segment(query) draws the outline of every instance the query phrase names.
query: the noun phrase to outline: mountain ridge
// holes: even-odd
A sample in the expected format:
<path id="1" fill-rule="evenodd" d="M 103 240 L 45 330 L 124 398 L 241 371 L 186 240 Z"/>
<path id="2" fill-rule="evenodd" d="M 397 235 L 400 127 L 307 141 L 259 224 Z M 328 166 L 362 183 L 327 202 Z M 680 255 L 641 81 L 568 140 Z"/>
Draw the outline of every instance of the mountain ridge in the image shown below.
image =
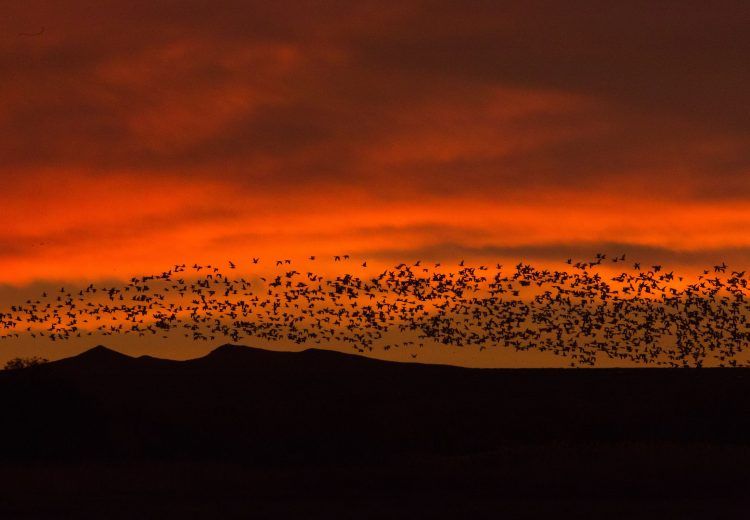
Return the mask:
<path id="1" fill-rule="evenodd" d="M 642 482 L 648 496 L 664 491 L 664 474 L 675 481 L 671 488 L 677 494 L 722 475 L 712 489 L 745 497 L 750 465 L 738 465 L 737 460 L 750 461 L 750 369 L 580 369 L 479 369 L 383 361 L 318 349 L 286 353 L 226 343 L 201 358 L 182 361 L 129 356 L 100 345 L 71 358 L 0 373 L 0 409 L 4 415 L 0 436 L 0 465 L 30 467 L 36 464 L 77 464 L 100 468 L 145 461 L 158 466 L 164 464 L 256 468 L 261 484 L 270 472 L 313 469 L 312 490 L 335 489 L 358 482 L 369 473 L 351 468 L 386 468 L 372 492 L 405 482 L 426 482 L 425 489 L 464 486 L 468 494 L 478 478 L 490 494 L 504 488 L 510 498 L 527 489 L 549 489 L 563 497 L 576 491 L 587 497 L 593 492 L 606 497 Z M 346 475 L 330 486 L 316 481 L 322 467 Z M 698 478 L 685 471 L 686 464 L 702 464 Z"/>
<path id="2" fill-rule="evenodd" d="M 95 369 L 100 368 L 112 369 L 112 368 L 152 364 L 197 365 L 201 364 L 217 366 L 222 365 L 231 366 L 232 362 L 248 363 L 253 361 L 264 362 L 288 362 L 301 361 L 319 363 L 332 363 L 373 364 L 413 366 L 429 366 L 461 369 L 465 367 L 455 367 L 448 365 L 393 361 L 370 358 L 365 356 L 318 348 L 309 348 L 298 351 L 281 351 L 231 343 L 225 343 L 213 349 L 203 356 L 181 360 L 159 357 L 151 355 L 132 356 L 118 351 L 104 345 L 97 345 L 78 354 L 68 357 L 55 360 L 29 368 L 34 369 L 44 367 L 48 370 L 54 367 L 81 368 Z"/>
<path id="3" fill-rule="evenodd" d="M 282 361 L 303 360 L 324 363 L 332 362 L 337 363 L 367 364 L 406 368 L 411 367 L 420 367 L 473 372 L 554 373 L 623 373 L 621 374 L 644 372 L 680 374 L 686 375 L 699 372 L 719 372 L 739 376 L 750 373 L 750 368 L 728 368 L 708 367 L 699 369 L 687 368 L 648 367 L 626 368 L 617 367 L 603 368 L 547 368 L 543 367 L 525 368 L 503 368 L 469 367 L 445 364 L 408 361 L 386 360 L 329 349 L 313 347 L 297 351 L 282 351 L 239 344 L 225 343 L 198 357 L 185 359 L 164 358 L 146 354 L 138 356 L 132 356 L 118 351 L 104 345 L 97 345 L 78 354 L 31 367 L 29 369 L 64 365 L 114 368 L 119 364 L 125 366 L 140 363 L 183 364 L 207 364 L 218 365 L 235 361 Z"/>

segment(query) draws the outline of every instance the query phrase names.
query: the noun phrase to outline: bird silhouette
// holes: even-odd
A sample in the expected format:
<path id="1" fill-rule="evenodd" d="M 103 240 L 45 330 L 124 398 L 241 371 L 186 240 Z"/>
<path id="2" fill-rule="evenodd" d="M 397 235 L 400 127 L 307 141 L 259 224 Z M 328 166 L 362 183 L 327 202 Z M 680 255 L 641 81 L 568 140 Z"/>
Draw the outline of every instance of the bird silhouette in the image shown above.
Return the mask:
<path id="1" fill-rule="evenodd" d="M 551 353 L 568 359 L 573 366 L 592 366 L 601 358 L 624 362 L 662 366 L 746 366 L 750 341 L 750 307 L 746 270 L 729 271 L 725 262 L 702 271 L 693 282 L 657 263 L 645 272 L 636 261 L 631 271 L 604 277 L 597 269 L 606 255 L 599 252 L 594 259 L 565 262 L 566 270 L 540 268 L 521 262 L 506 272 L 499 263 L 493 271 L 486 264 L 470 265 L 462 259 L 457 268 L 442 272 L 438 261 L 430 268 L 418 259 L 412 266 L 402 262 L 372 274 L 353 274 L 345 269 L 332 276 L 291 268 L 292 258 L 278 259 L 272 274 L 252 272 L 250 277 L 230 260 L 228 273 L 212 264 L 176 265 L 162 272 L 132 277 L 128 283 L 95 284 L 49 291 L 0 310 L 0 339 L 11 340 L 24 336 L 58 342 L 87 335 L 167 336 L 174 331 L 196 341 L 210 341 L 223 336 L 236 341 L 245 337 L 302 344 L 348 345 L 360 352 L 371 352 L 379 346 L 386 350 L 426 345 L 463 347 L 476 345 L 482 353 L 496 348 Z M 347 255 L 336 255 L 334 263 Z"/>

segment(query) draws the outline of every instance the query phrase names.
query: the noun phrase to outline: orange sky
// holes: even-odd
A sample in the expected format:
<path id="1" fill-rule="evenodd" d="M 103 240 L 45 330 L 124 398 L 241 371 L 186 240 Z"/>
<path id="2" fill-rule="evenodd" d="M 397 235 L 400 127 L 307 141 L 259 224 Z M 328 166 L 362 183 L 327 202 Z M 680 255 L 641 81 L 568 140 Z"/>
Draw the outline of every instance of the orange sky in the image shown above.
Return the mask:
<path id="1" fill-rule="evenodd" d="M 103 2 L 25 0 L 4 3 L 0 31 L 0 201 L 3 223 L 0 233 L 0 296 L 32 283 L 121 278 L 183 262 L 342 253 L 385 262 L 417 259 L 522 259 L 557 264 L 571 255 L 586 258 L 601 250 L 693 269 L 724 259 L 735 264 L 750 265 L 750 71 L 746 8 L 742 2 L 722 2 L 722 7 L 686 3 L 607 5 L 592 1 L 567 3 L 442 2 L 246 2 Z"/>

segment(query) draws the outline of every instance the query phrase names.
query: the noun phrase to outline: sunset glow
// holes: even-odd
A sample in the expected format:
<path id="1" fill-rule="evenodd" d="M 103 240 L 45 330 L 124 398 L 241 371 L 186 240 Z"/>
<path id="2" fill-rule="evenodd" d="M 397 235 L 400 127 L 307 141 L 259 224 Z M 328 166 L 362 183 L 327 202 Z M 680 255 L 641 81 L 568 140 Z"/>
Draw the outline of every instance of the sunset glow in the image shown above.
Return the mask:
<path id="1" fill-rule="evenodd" d="M 506 263 L 522 261 L 560 269 L 567 258 L 588 259 L 599 251 L 644 262 L 658 262 L 689 275 L 722 260 L 739 269 L 750 266 L 750 148 L 746 23 L 712 8 L 651 6 L 641 12 L 600 5 L 575 16 L 562 5 L 542 9 L 527 3 L 512 7 L 489 3 L 469 9 L 453 2 L 337 5 L 229 2 L 217 10 L 195 1 L 157 6 L 147 2 L 53 3 L 37 0 L 5 6 L 0 41 L 0 205 L 4 224 L 0 236 L 0 303 L 4 305 L 56 285 L 125 280 L 183 263 L 246 264 L 261 257 L 257 270 L 279 258 L 319 257 L 318 271 L 329 272 L 332 255 L 345 254 L 376 269 L 403 261 Z M 19 37 L 18 27 L 45 27 L 39 36 Z"/>

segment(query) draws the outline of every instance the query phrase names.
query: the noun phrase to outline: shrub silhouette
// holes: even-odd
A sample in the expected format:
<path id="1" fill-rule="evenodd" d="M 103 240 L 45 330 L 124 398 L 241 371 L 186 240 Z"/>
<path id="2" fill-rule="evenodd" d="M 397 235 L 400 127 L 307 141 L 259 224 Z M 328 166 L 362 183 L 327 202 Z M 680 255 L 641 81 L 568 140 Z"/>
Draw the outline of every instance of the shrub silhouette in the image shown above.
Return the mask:
<path id="1" fill-rule="evenodd" d="M 5 370 L 14 370 L 26 368 L 43 364 L 48 362 L 48 359 L 43 358 L 34 356 L 34 357 L 23 358 L 21 357 L 17 357 L 7 361 L 4 367 Z"/>

